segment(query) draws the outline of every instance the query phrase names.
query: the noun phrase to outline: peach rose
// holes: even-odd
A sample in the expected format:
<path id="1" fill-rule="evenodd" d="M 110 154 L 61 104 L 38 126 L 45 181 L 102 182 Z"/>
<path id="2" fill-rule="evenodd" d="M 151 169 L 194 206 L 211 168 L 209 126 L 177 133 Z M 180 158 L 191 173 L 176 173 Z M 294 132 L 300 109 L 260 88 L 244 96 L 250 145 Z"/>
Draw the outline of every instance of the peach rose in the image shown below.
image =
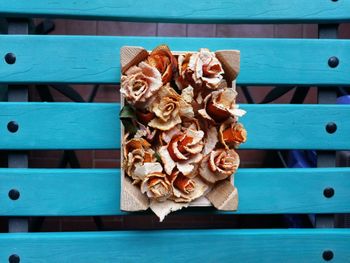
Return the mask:
<path id="1" fill-rule="evenodd" d="M 203 140 L 204 132 L 200 130 L 186 129 L 184 127 L 182 131 L 175 128 L 169 131 L 168 135 L 162 136 L 165 140 L 165 145 L 160 147 L 159 151 L 162 161 L 164 165 L 165 172 L 170 175 L 175 167 L 184 175 L 191 178 L 197 175 L 197 168 L 198 164 L 202 158 L 202 152 L 204 145 Z"/>
<path id="2" fill-rule="evenodd" d="M 172 193 L 171 185 L 167 178 L 165 174 L 160 172 L 155 172 L 148 174 L 142 182 L 141 185 L 141 192 L 146 194 L 149 198 L 154 199 L 160 202 L 162 202 L 166 200 Z"/>
<path id="3" fill-rule="evenodd" d="M 242 143 L 246 142 L 247 138 L 247 132 L 241 123 L 234 122 L 232 123 L 225 123 L 221 124 L 219 131 L 219 136 L 220 142 L 224 145 L 226 149 L 232 148 L 232 147 L 236 148 Z"/>
<path id="4" fill-rule="evenodd" d="M 160 72 L 162 76 L 162 80 L 163 84 L 165 84 L 171 81 L 173 75 L 176 71 L 177 67 L 177 60 L 172 54 L 168 46 L 164 45 L 159 45 L 161 46 L 156 47 L 151 53 L 148 58 L 147 61 L 151 66 L 157 68 L 159 72 Z"/>
<path id="5" fill-rule="evenodd" d="M 220 123 L 225 121 L 231 117 L 235 118 L 243 116 L 246 112 L 243 110 L 238 108 L 238 106 L 236 103 L 236 99 L 237 93 L 234 89 L 230 88 L 225 88 L 225 89 L 214 91 L 210 93 L 205 97 L 204 102 L 204 108 L 199 110 L 198 112 L 201 116 L 210 121 L 216 123 Z"/>
<path id="6" fill-rule="evenodd" d="M 154 101 L 150 107 L 150 111 L 155 114 L 155 118 L 151 120 L 148 124 L 149 126 L 163 131 L 168 130 L 172 128 L 181 122 L 181 117 L 186 117 L 190 118 L 194 116 L 193 110 L 191 104 L 187 103 L 188 99 L 187 97 L 188 93 L 187 90 L 183 92 L 184 95 L 180 95 L 172 88 L 167 84 L 160 89 Z M 192 87 L 188 88 L 191 89 Z"/>
<path id="7" fill-rule="evenodd" d="M 127 141 L 123 142 L 123 167 L 127 174 L 129 176 L 135 179 L 133 174 L 135 170 L 138 165 L 142 165 L 145 163 L 151 163 L 156 161 L 155 154 L 155 153 L 151 148 L 151 144 L 146 141 L 145 139 L 141 138 L 134 138 Z"/>
<path id="8" fill-rule="evenodd" d="M 189 85 L 197 87 L 205 87 L 211 89 L 217 89 L 222 81 L 224 72 L 220 61 L 216 58 L 215 53 L 211 52 L 207 49 L 202 48 L 199 52 L 194 53 L 190 55 L 189 54 L 183 55 L 179 55 L 178 59 L 179 71 L 179 75 L 176 82 L 180 89 Z"/>
<path id="9" fill-rule="evenodd" d="M 219 149 L 212 152 L 204 157 L 200 165 L 199 172 L 201 176 L 205 180 L 210 183 L 214 183 L 217 181 L 225 179 L 235 173 L 238 168 L 240 160 L 239 159 L 239 155 L 233 150 Z"/>
<path id="10" fill-rule="evenodd" d="M 125 74 L 121 78 L 121 87 L 120 92 L 125 98 L 128 102 L 136 107 L 144 107 L 150 101 L 148 101 L 162 86 L 162 78 L 160 72 L 155 68 L 151 66 L 145 62 L 142 62 L 137 65 L 139 66 L 134 66 L 128 69 Z"/>

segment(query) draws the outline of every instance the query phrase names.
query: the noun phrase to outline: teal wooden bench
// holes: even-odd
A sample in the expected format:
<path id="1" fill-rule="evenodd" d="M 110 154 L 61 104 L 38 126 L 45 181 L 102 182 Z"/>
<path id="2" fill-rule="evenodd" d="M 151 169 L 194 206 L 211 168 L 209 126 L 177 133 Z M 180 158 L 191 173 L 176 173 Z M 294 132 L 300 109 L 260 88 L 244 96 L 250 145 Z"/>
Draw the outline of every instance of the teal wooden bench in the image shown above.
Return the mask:
<path id="1" fill-rule="evenodd" d="M 63 18 L 155 22 L 204 23 L 319 23 L 320 39 L 265 39 L 130 37 L 81 36 L 39 36 L 27 35 L 28 25 L 20 20 L 9 20 L 9 35 L 0 35 L 0 84 L 9 85 L 9 102 L 0 102 L 0 149 L 9 150 L 9 168 L 0 169 L 0 216 L 11 216 L 9 232 L 21 232 L 0 234 L 0 262 L 85 262 L 222 262 L 350 262 L 350 229 L 334 229 L 334 214 L 350 213 L 350 168 L 335 168 L 335 150 L 350 150 L 350 106 L 335 105 L 335 87 L 350 84 L 350 40 L 336 40 L 337 23 L 350 21 L 350 1 L 322 0 L 220 1 L 164 1 L 62 0 L 58 1 L 38 0 L 1 0 L 0 5 L 0 18 L 55 17 Z M 26 233 L 26 220 L 22 217 L 35 216 L 79 216 L 124 215 L 119 207 L 120 169 L 28 169 L 26 156 L 23 150 L 84 149 L 120 149 L 119 103 L 41 103 L 27 102 L 25 85 L 43 83 L 120 83 L 119 50 L 124 45 L 137 45 L 150 49 L 165 42 L 174 50 L 195 50 L 204 46 L 214 50 L 223 49 L 241 49 L 241 72 L 238 79 L 239 85 L 281 85 L 318 86 L 319 105 L 241 105 L 249 112 L 242 120 L 249 133 L 249 141 L 241 147 L 247 149 L 306 149 L 327 150 L 318 152 L 318 168 L 306 169 L 240 169 L 236 177 L 236 184 L 240 192 L 239 214 L 316 214 L 316 229 L 280 229 L 180 230 L 94 232 Z M 334 133 L 327 132 L 326 125 L 332 122 L 338 127 Z M 206 210 L 201 213 L 220 213 Z"/>

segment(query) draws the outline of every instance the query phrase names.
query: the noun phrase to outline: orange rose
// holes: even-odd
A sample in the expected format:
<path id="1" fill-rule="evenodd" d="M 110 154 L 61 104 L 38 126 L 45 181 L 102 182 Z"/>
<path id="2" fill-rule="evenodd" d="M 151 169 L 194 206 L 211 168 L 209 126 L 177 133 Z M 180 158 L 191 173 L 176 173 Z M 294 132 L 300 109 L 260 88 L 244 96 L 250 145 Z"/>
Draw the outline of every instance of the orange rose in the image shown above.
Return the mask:
<path id="1" fill-rule="evenodd" d="M 177 67 L 177 60 L 172 54 L 168 46 L 164 45 L 159 45 L 161 46 L 156 47 L 151 53 L 148 58 L 147 61 L 151 66 L 157 68 L 160 73 L 161 73 L 163 85 L 171 81 L 173 75 L 176 71 Z"/>
<path id="2" fill-rule="evenodd" d="M 145 106 L 156 92 L 162 87 L 162 83 L 161 76 L 158 70 L 145 62 L 141 62 L 138 66 L 134 66 L 128 69 L 125 74 L 121 78 L 121 87 L 120 92 L 125 98 L 128 102 L 136 107 L 141 108 Z"/>
<path id="3" fill-rule="evenodd" d="M 198 198 L 204 194 L 208 189 L 208 185 L 202 180 L 198 176 L 191 179 L 185 176 L 177 170 L 168 175 L 167 177 L 169 181 L 172 186 L 172 195 L 168 198 L 176 202 L 184 202 L 188 203 Z"/>
<path id="4" fill-rule="evenodd" d="M 243 116 L 246 112 L 243 110 L 238 108 L 238 106 L 236 103 L 236 99 L 237 93 L 234 89 L 230 88 L 225 88 L 225 89 L 214 91 L 207 95 L 204 101 L 204 108 L 199 110 L 198 113 L 206 119 L 212 122 L 216 123 L 220 123 L 225 121 L 231 117 L 235 118 Z"/>
<path id="5" fill-rule="evenodd" d="M 220 149 L 213 151 L 208 155 L 204 157 L 200 165 L 199 172 L 202 178 L 211 183 L 215 183 L 217 181 L 225 179 L 235 173 L 238 168 L 240 160 L 238 154 L 233 150 Z"/>
<path id="6" fill-rule="evenodd" d="M 234 122 L 232 123 L 224 123 L 220 126 L 219 133 L 220 142 L 228 149 L 233 147 L 237 148 L 240 144 L 245 142 L 247 138 L 247 131 L 246 131 L 241 123 Z"/>
<path id="7" fill-rule="evenodd" d="M 204 144 L 203 142 L 204 132 L 200 130 L 199 131 L 191 129 L 183 129 L 183 131 L 180 131 L 175 128 L 175 129 L 169 131 L 167 136 L 161 136 L 167 140 L 165 145 L 159 148 L 159 152 L 166 172 L 169 176 L 175 167 L 184 175 L 188 177 L 192 177 L 196 176 L 197 172 L 197 165 L 202 158 L 202 152 Z"/>

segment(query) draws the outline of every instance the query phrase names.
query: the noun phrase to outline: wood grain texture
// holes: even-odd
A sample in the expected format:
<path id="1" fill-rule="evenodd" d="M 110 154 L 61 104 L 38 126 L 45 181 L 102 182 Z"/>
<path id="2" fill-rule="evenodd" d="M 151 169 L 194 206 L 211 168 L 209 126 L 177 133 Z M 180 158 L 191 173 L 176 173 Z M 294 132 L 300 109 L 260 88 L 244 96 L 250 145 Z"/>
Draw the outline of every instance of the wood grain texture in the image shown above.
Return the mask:
<path id="1" fill-rule="evenodd" d="M 119 149 L 121 129 L 119 119 L 120 104 L 115 103 L 5 103 L 0 103 L 0 125 L 4 128 L 1 132 L 0 149 Z M 350 130 L 350 106 L 344 105 L 254 105 L 243 104 L 240 106 L 248 112 L 245 116 L 240 119 L 248 131 L 248 141 L 240 147 L 244 149 L 319 149 L 346 150 L 350 149 L 350 142 L 349 138 Z M 19 125 L 19 130 L 15 133 L 9 132 L 6 127 L 10 121 L 16 121 Z M 332 134 L 327 133 L 325 127 L 328 122 L 334 122 L 338 125 L 336 132 Z"/>
<path id="2" fill-rule="evenodd" d="M 70 216 L 103 215 L 116 215 L 127 214 L 120 210 L 120 169 L 0 169 L 0 194 L 1 198 L 0 215 L 7 216 L 30 216 L 48 215 L 53 216 L 57 215 Z M 333 168 L 303 169 L 240 169 L 235 176 L 235 182 L 239 195 L 238 212 L 226 212 L 214 210 L 210 208 L 194 210 L 206 213 L 270 214 L 283 213 L 342 213 L 350 211 L 350 168 Z M 20 192 L 20 198 L 15 201 L 8 199 L 8 191 L 14 188 Z M 331 198 L 323 197 L 323 190 L 327 187 L 334 187 L 335 195 Z"/>
<path id="3" fill-rule="evenodd" d="M 124 37 L 69 36 L 68 36 L 11 36 L 1 35 L 0 40 L 0 51 L 2 55 L 11 52 L 16 54 L 17 60 L 15 64 L 7 65 L 3 59 L 0 63 L 0 83 L 118 83 L 120 79 L 120 47 L 125 46 L 141 46 L 151 51 L 157 45 L 167 43 L 172 51 L 196 51 L 202 47 L 207 47 L 213 51 L 218 50 L 235 49 L 241 51 L 241 70 L 237 80 L 237 84 L 251 85 L 292 84 L 319 85 L 348 85 L 350 81 L 350 40 L 285 39 L 252 39 L 210 38 Z M 328 58 L 336 55 L 340 61 L 339 67 L 334 68 L 328 67 Z"/>
<path id="4" fill-rule="evenodd" d="M 347 263 L 350 256 L 349 244 L 350 240 L 350 229 L 272 229 L 270 230 L 187 230 L 139 231 L 59 233 L 1 234 L 0 239 L 1 246 L 0 255 L 1 262 L 7 262 L 9 255 L 15 253 L 21 258 L 21 262 L 32 263 L 42 263 L 49 259 L 50 263 L 64 263 L 73 262 L 77 263 L 132 262 L 168 262 L 181 263 L 187 260 L 194 263 L 211 262 L 243 262 L 250 263 L 291 262 L 306 263 L 323 262 L 322 253 L 326 250 L 332 250 L 334 254 L 333 262 Z"/>
<path id="5" fill-rule="evenodd" d="M 309 1 L 297 0 L 283 1 L 279 0 L 261 1 L 257 3 L 255 0 L 247 0 L 243 2 L 238 0 L 224 1 L 225 0 L 211 1 L 206 1 L 194 0 L 190 1 L 182 0 L 164 2 L 160 0 L 133 1 L 133 0 L 116 1 L 112 0 L 79 0 L 75 1 L 65 0 L 58 1 L 40 0 L 31 0 L 30 2 L 25 0 L 2 0 L 0 4 L 0 15 L 9 16 L 39 16 L 72 17 L 86 19 L 129 21 L 137 21 L 141 22 L 150 21 L 160 22 L 205 23 L 270 23 L 277 22 L 290 23 L 303 22 L 307 23 L 316 22 L 340 22 L 349 21 L 350 17 L 349 13 L 350 5 L 349 1 L 341 1 L 335 2 L 331 1 L 315 0 Z"/>

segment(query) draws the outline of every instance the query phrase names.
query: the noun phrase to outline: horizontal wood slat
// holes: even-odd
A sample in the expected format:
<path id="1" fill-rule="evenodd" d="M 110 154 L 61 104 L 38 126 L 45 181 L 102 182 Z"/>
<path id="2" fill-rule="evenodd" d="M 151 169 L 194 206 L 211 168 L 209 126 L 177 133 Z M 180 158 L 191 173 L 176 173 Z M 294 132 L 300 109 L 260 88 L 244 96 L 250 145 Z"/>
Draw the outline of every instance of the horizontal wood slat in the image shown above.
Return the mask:
<path id="1" fill-rule="evenodd" d="M 120 105 L 116 103 L 14 103 L 6 102 L 0 104 L 0 122 L 2 127 L 0 145 L 0 149 L 107 149 L 120 148 L 120 122 L 119 117 Z M 14 133 L 8 131 L 7 126 L 10 121 L 15 121 L 19 127 L 18 131 Z"/>
<path id="2" fill-rule="evenodd" d="M 2 128 L 0 144 L 0 149 L 120 149 L 120 128 L 119 115 L 120 105 L 116 103 L 8 103 L 0 103 L 0 124 Z M 244 149 L 317 149 L 346 150 L 350 149 L 350 142 L 349 138 L 350 130 L 350 106 L 343 105 L 257 105 L 242 104 L 241 107 L 249 112 L 241 120 L 248 132 L 248 141 L 240 147 Z M 325 128 L 328 122 L 335 122 L 338 129 L 332 134 L 327 133 Z M 7 126 L 10 121 L 15 121 L 19 126 L 18 132 L 13 133 L 7 130 Z"/>
<path id="3" fill-rule="evenodd" d="M 172 50 L 187 50 L 192 51 L 197 50 L 201 47 L 207 47 L 212 50 L 237 49 L 241 51 L 241 71 L 237 81 L 243 85 L 287 85 L 291 84 L 310 85 L 347 85 L 350 81 L 350 40 L 285 39 L 245 39 L 211 38 L 123 37 L 69 36 L 11 36 L 1 35 L 0 40 L 0 54 L 14 53 L 17 59 L 15 64 L 8 65 L 3 58 L 0 63 L 0 83 L 118 83 L 120 79 L 119 51 L 122 46 L 127 45 L 143 46 L 148 49 L 152 49 L 160 44 L 167 43 Z M 328 67 L 328 59 L 333 56 L 337 56 L 340 62 L 336 68 Z"/>
<path id="4" fill-rule="evenodd" d="M 0 194 L 1 198 L 0 215 L 9 216 L 20 216 L 57 215 L 66 216 L 101 215 L 120 215 L 125 213 L 120 211 L 120 169 L 0 169 Z M 239 191 L 239 210 L 234 213 L 243 214 L 309 213 L 342 213 L 350 211 L 350 168 L 280 169 L 245 169 L 241 168 L 235 176 L 235 183 Z M 17 189 L 20 193 L 20 198 L 14 202 L 8 196 L 8 192 L 12 189 Z M 335 192 L 333 197 L 327 198 L 322 194 L 326 187 L 332 187 Z M 202 209 L 198 211 L 223 213 L 212 209 Z"/>
<path id="5" fill-rule="evenodd" d="M 0 255 L 1 262 L 8 262 L 8 257 L 13 254 L 19 255 L 21 261 L 28 263 L 44 262 L 49 258 L 51 263 L 73 262 L 79 263 L 130 262 L 166 262 L 171 256 L 171 263 L 183 262 L 189 258 L 192 263 L 213 262 L 232 262 L 232 258 L 236 262 L 258 263 L 281 262 L 298 262 L 303 263 L 324 262 L 322 256 L 324 251 L 331 250 L 334 257 L 332 261 L 337 262 L 347 262 L 350 257 L 349 245 L 350 241 L 350 229 L 272 229 L 268 230 L 185 230 L 139 231 L 60 233 L 25 233 L 3 234 L 0 237 L 1 246 Z"/>
<path id="6" fill-rule="evenodd" d="M 94 19 L 143 22 L 147 21 L 166 22 L 174 22 L 191 23 L 195 22 L 204 23 L 271 23 L 275 22 L 286 23 L 310 23 L 350 21 L 350 17 L 349 13 L 350 5 L 349 1 L 332 1 L 314 0 L 310 1 L 296 0 L 284 1 L 278 0 L 262 1 L 248 0 L 244 1 L 236 0 L 226 1 L 222 0 L 214 1 L 206 1 L 194 0 L 190 1 L 182 0 L 165 2 L 161 0 L 134 1 L 132 0 L 116 1 L 110 0 L 80 0 L 76 1 L 64 0 L 59 1 L 39 0 L 18 0 L 14 1 L 8 0 L 2 0 L 0 4 L 0 15 L 9 16 L 40 16 L 71 17 L 83 19 Z"/>

